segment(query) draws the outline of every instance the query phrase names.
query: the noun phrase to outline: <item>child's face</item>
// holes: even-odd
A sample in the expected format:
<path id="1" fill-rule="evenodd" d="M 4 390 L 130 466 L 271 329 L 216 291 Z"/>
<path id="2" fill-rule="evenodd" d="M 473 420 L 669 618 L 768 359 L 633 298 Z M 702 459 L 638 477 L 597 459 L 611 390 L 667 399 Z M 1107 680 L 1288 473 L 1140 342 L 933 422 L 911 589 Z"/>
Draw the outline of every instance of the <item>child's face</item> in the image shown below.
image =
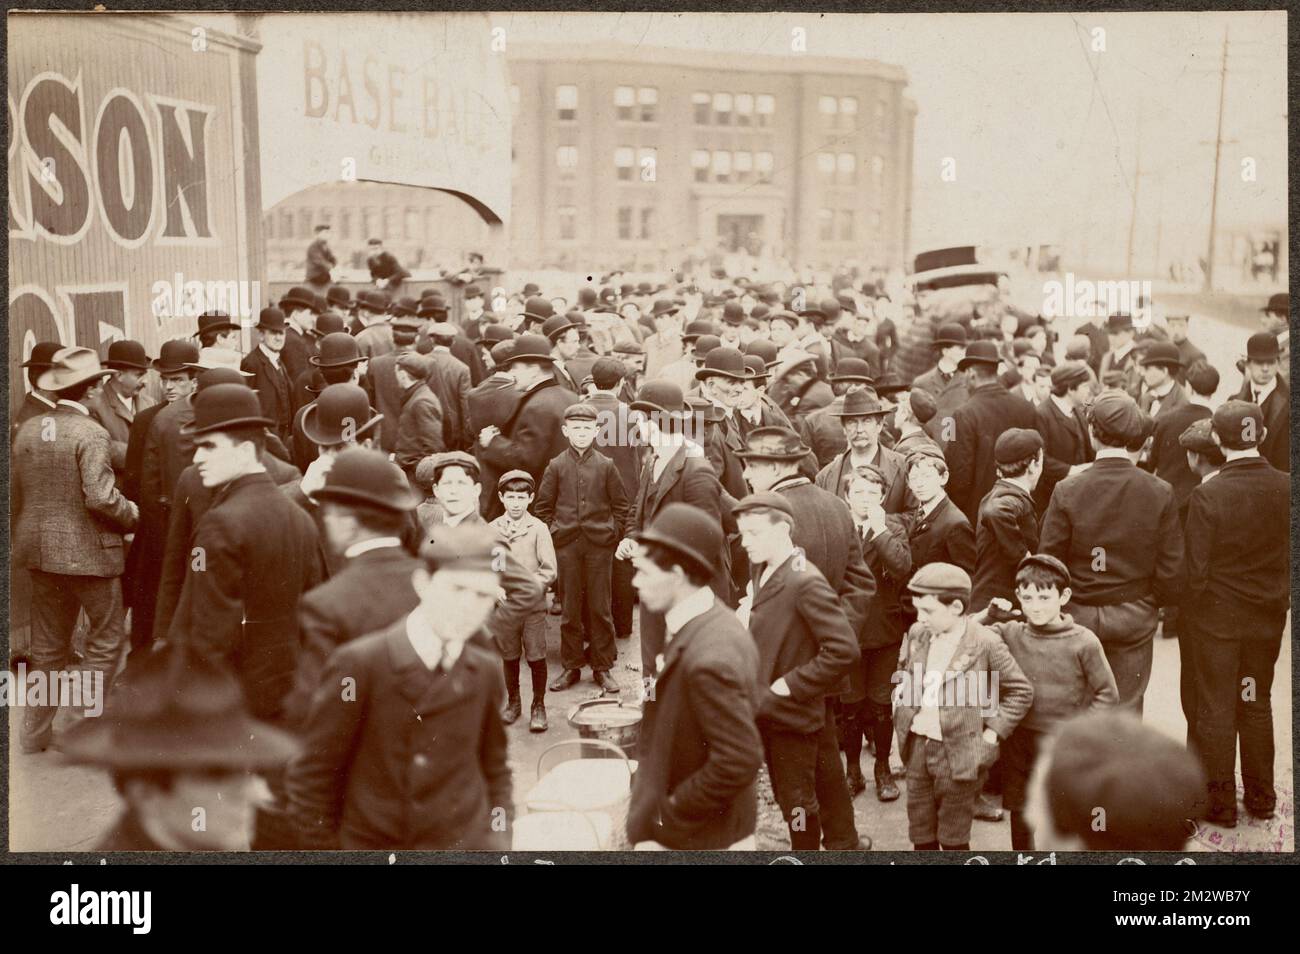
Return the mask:
<path id="1" fill-rule="evenodd" d="M 594 441 L 597 431 L 596 422 L 574 419 L 563 424 L 562 431 L 574 449 L 580 451 L 584 451 L 591 446 Z"/>
<path id="2" fill-rule="evenodd" d="M 964 617 L 964 610 L 959 602 L 944 603 L 933 594 L 913 596 L 913 604 L 917 612 L 918 620 L 933 634 L 941 634 L 950 631 Z"/>
<path id="3" fill-rule="evenodd" d="M 942 492 L 947 482 L 947 473 L 940 474 L 937 468 L 930 464 L 918 462 L 911 467 L 908 474 L 908 484 L 913 493 L 920 502 L 925 503 L 933 499 Z"/>
<path id="4" fill-rule="evenodd" d="M 880 507 L 883 499 L 883 488 L 871 480 L 855 478 L 848 491 L 848 502 L 855 517 L 860 520 L 865 518 L 873 507 Z"/>
<path id="5" fill-rule="evenodd" d="M 528 511 L 535 496 L 525 491 L 507 491 L 499 494 L 499 498 L 511 520 L 518 520 L 524 513 Z"/>
<path id="6" fill-rule="evenodd" d="M 443 469 L 434 488 L 434 496 L 442 505 L 449 516 L 456 516 L 478 505 L 481 487 L 477 481 L 458 466 L 448 466 Z"/>
<path id="7" fill-rule="evenodd" d="M 1055 622 L 1061 617 L 1061 607 L 1070 600 L 1071 590 L 1067 587 L 1061 592 L 1054 586 L 1041 588 L 1033 584 L 1025 584 L 1017 587 L 1017 597 L 1020 603 L 1022 614 L 1032 625 L 1041 626 Z"/>

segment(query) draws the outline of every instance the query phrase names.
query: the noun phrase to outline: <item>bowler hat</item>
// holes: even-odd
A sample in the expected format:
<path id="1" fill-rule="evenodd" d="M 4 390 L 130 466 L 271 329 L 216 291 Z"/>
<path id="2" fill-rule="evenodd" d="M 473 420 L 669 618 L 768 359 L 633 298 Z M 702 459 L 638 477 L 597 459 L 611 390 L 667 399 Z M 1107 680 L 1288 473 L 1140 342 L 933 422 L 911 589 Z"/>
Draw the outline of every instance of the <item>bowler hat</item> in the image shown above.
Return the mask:
<path id="1" fill-rule="evenodd" d="M 261 310 L 259 314 L 259 320 L 256 326 L 260 331 L 285 331 L 285 317 L 282 311 L 275 307 L 271 306 Z"/>
<path id="2" fill-rule="evenodd" d="M 838 363 L 833 373 L 828 377 L 831 382 L 842 381 L 856 381 L 874 384 L 874 380 L 871 374 L 870 366 L 864 360 L 857 358 L 843 358 Z"/>
<path id="3" fill-rule="evenodd" d="M 526 298 L 523 314 L 525 318 L 535 322 L 544 322 L 553 317 L 555 313 L 552 303 L 547 299 L 537 296 Z"/>
<path id="4" fill-rule="evenodd" d="M 232 320 L 227 313 L 220 311 L 210 311 L 198 316 L 198 332 L 201 336 L 203 333 L 233 330 L 239 330 L 240 325 Z"/>
<path id="5" fill-rule="evenodd" d="M 404 331 L 410 333 L 417 332 L 423 325 L 426 319 L 418 316 L 412 312 L 393 316 L 390 322 L 391 327 L 396 331 Z"/>
<path id="6" fill-rule="evenodd" d="M 597 291 L 590 286 L 584 286 L 578 290 L 578 296 L 577 303 L 578 307 L 584 310 L 589 310 L 595 307 L 598 302 Z"/>
<path id="7" fill-rule="evenodd" d="M 876 393 L 883 397 L 909 390 L 910 386 L 904 379 L 894 372 L 887 372 L 874 382 Z M 841 360 L 841 365 L 845 362 Z"/>
<path id="8" fill-rule="evenodd" d="M 298 309 L 316 310 L 316 296 L 314 292 L 304 286 L 293 286 L 280 300 L 279 305 L 282 310 L 291 312 Z M 334 289 L 330 289 L 330 293 L 334 293 Z M 341 289 L 346 293 L 347 289 Z"/>
<path id="9" fill-rule="evenodd" d="M 749 355 L 754 355 L 760 357 L 769 369 L 779 364 L 779 348 L 772 342 L 765 339 L 755 339 L 746 346 L 745 353 Z"/>
<path id="10" fill-rule="evenodd" d="M 703 366 L 696 371 L 695 378 L 702 381 L 710 377 L 724 377 L 732 380 L 743 381 L 750 377 L 745 366 L 745 356 L 737 349 L 723 346 L 713 348 L 706 353 Z"/>
<path id="11" fill-rule="evenodd" d="M 1249 401 L 1233 399 L 1226 402 L 1213 411 L 1212 420 L 1213 431 L 1218 435 L 1222 447 L 1231 450 L 1241 450 L 1257 447 L 1264 438 L 1264 420 L 1262 410 L 1259 405 Z"/>
<path id="12" fill-rule="evenodd" d="M 1281 292 L 1270 296 L 1267 305 L 1262 308 L 1261 311 L 1274 313 L 1284 315 L 1289 315 L 1289 292 Z"/>
<path id="13" fill-rule="evenodd" d="M 755 305 L 751 310 L 749 317 L 756 321 L 763 321 L 769 319 L 770 309 L 768 305 L 760 303 Z"/>
<path id="14" fill-rule="evenodd" d="M 836 297 L 836 301 L 842 311 L 846 311 L 856 316 L 857 314 L 857 305 L 852 295 L 847 292 L 841 292 Z"/>
<path id="15" fill-rule="evenodd" d="M 933 562 L 922 566 L 913 576 L 906 586 L 909 591 L 917 595 L 936 595 L 965 592 L 963 604 L 969 606 L 972 581 L 967 571 L 958 566 L 942 562 Z"/>
<path id="16" fill-rule="evenodd" d="M 768 490 L 749 494 L 736 503 L 732 510 L 733 516 L 737 517 L 744 513 L 760 510 L 774 510 L 784 515 L 792 525 L 794 521 L 794 511 L 786 497 L 780 493 Z"/>
<path id="17" fill-rule="evenodd" d="M 53 355 L 65 347 L 59 342 L 45 341 L 35 343 L 28 359 L 22 363 L 21 367 L 28 368 L 47 368 L 51 366 Z"/>
<path id="18" fill-rule="evenodd" d="M 73 387 L 86 381 L 100 379 L 111 375 L 112 371 L 101 366 L 99 358 L 95 351 L 88 348 L 70 347 L 58 350 L 52 357 L 50 366 L 41 374 L 36 383 L 36 387 L 46 391 L 58 391 Z"/>
<path id="19" fill-rule="evenodd" d="M 1037 455 L 1044 446 L 1041 434 L 1036 429 L 1024 428 L 1008 428 L 999 435 L 995 442 L 994 453 L 995 463 L 1004 465 L 1016 463 Z"/>
<path id="20" fill-rule="evenodd" d="M 172 339 L 161 344 L 159 357 L 153 361 L 153 367 L 161 374 L 173 374 L 183 370 L 194 369 L 199 359 L 199 349 L 193 342 L 183 339 Z"/>
<path id="21" fill-rule="evenodd" d="M 1129 331 L 1134 330 L 1134 323 L 1131 315 L 1122 312 L 1110 315 L 1106 320 L 1105 325 L 1105 330 L 1107 334 L 1113 334 L 1127 330 Z"/>
<path id="22" fill-rule="evenodd" d="M 499 342 L 512 340 L 514 336 L 513 330 L 507 325 L 499 323 L 487 324 L 482 330 L 480 341 L 484 346 L 490 347 Z"/>
<path id="23" fill-rule="evenodd" d="M 283 765 L 300 750 L 292 735 L 250 718 L 239 683 L 227 668 L 176 645 L 143 656 L 131 679 L 116 687 L 101 718 L 84 720 L 68 732 L 60 748 L 74 762 L 94 764 L 117 771 L 238 769 L 251 771 Z"/>
<path id="24" fill-rule="evenodd" d="M 662 380 L 651 380 L 641 385 L 629 407 L 632 410 L 670 415 L 682 415 L 686 410 L 682 389 L 676 384 Z"/>
<path id="25" fill-rule="evenodd" d="M 352 306 L 352 299 L 351 292 L 345 287 L 336 285 L 331 287 L 327 290 L 326 297 L 327 304 L 332 307 L 339 308 L 346 311 Z"/>
<path id="26" fill-rule="evenodd" d="M 1001 358 L 997 344 L 989 340 L 980 340 L 972 343 L 967 347 L 965 355 L 958 363 L 958 370 L 963 370 L 972 364 L 979 363 L 987 364 L 996 367 Z"/>
<path id="27" fill-rule="evenodd" d="M 308 407 L 301 420 L 303 434 L 314 444 L 330 446 L 349 441 L 359 440 L 383 418 L 383 414 L 376 414 L 372 411 L 366 391 L 355 384 L 337 383 L 325 387 L 315 402 Z"/>
<path id="28" fill-rule="evenodd" d="M 745 315 L 743 307 L 739 301 L 729 301 L 724 305 L 722 317 L 723 321 L 729 325 L 738 326 L 744 321 Z"/>
<path id="29" fill-rule="evenodd" d="M 839 298 L 826 298 L 821 300 L 817 308 L 827 321 L 835 321 L 843 310 L 843 306 Z"/>
<path id="30" fill-rule="evenodd" d="M 831 416 L 842 418 L 886 415 L 895 409 L 895 405 L 882 401 L 874 391 L 869 389 L 849 392 L 843 395 L 841 409 L 829 411 Z"/>
<path id="31" fill-rule="evenodd" d="M 497 362 L 499 367 L 508 366 L 520 361 L 528 361 L 532 363 L 553 364 L 555 359 L 552 353 L 552 344 L 545 336 L 534 334 L 525 334 L 514 340 L 514 347 L 508 356 L 502 361 Z"/>
<path id="32" fill-rule="evenodd" d="M 483 294 L 482 289 L 478 286 L 474 284 L 465 285 L 462 298 L 466 300 L 478 298 L 482 298 Z"/>
<path id="33" fill-rule="evenodd" d="M 313 330 L 315 337 L 319 339 L 329 334 L 346 331 L 346 323 L 342 315 L 332 311 L 328 311 L 317 317 Z"/>
<path id="34" fill-rule="evenodd" d="M 419 300 L 415 313 L 416 317 L 420 319 L 433 319 L 438 320 L 445 319 L 449 313 L 449 309 L 444 300 L 439 297 L 431 296 Z"/>
<path id="35" fill-rule="evenodd" d="M 388 310 L 389 314 L 395 317 L 414 317 L 416 314 L 419 303 L 414 297 L 402 297 L 390 303 Z"/>
<path id="36" fill-rule="evenodd" d="M 693 353 L 693 357 L 697 363 L 697 367 L 710 352 L 721 346 L 721 339 L 717 335 L 711 334 L 703 334 L 694 339 L 695 343 Z"/>
<path id="37" fill-rule="evenodd" d="M 146 355 L 143 345 L 136 341 L 123 339 L 114 341 L 110 344 L 104 366 L 116 370 L 120 369 L 145 371 L 149 369 L 152 360 Z"/>
<path id="38" fill-rule="evenodd" d="M 752 354 L 745 354 L 744 360 L 748 377 L 751 380 L 765 379 L 769 377 L 767 366 L 760 356 Z"/>
<path id="39" fill-rule="evenodd" d="M 328 385 L 324 377 L 319 369 L 313 369 L 309 381 L 304 387 L 307 392 L 314 395 L 319 395 Z"/>
<path id="40" fill-rule="evenodd" d="M 716 572 L 724 541 L 721 525 L 714 516 L 697 507 L 684 503 L 671 503 L 663 508 L 644 531 L 634 535 L 634 539 L 641 543 L 655 543 L 708 574 Z"/>
<path id="41" fill-rule="evenodd" d="M 514 349 L 514 339 L 497 342 L 491 347 L 490 354 L 495 367 L 501 367 L 503 362 L 507 362 Z"/>
<path id="42" fill-rule="evenodd" d="M 365 448 L 349 448 L 335 456 L 325 479 L 324 485 L 311 496 L 318 501 L 332 501 L 345 504 L 359 504 L 396 512 L 408 512 L 418 507 L 419 499 L 411 490 L 405 475 L 400 468 L 381 452 Z M 349 385 L 333 385 L 322 394 L 322 400 L 335 388 L 354 387 Z"/>
<path id="43" fill-rule="evenodd" d="M 264 428 L 275 423 L 264 416 L 256 393 L 245 385 L 231 383 L 215 385 L 199 391 L 193 402 L 194 417 L 191 423 L 182 427 L 182 432 L 193 436 L 239 428 Z"/>
<path id="44" fill-rule="evenodd" d="M 549 341 L 553 343 L 568 330 L 579 326 L 567 315 L 553 315 L 544 321 L 541 332 Z"/>
<path id="45" fill-rule="evenodd" d="M 536 283 L 530 282 L 523 285 L 522 293 L 525 298 L 537 295 L 541 292 L 540 286 Z"/>
<path id="46" fill-rule="evenodd" d="M 358 307 L 369 311 L 382 313 L 387 311 L 390 303 L 390 297 L 382 291 L 366 289 L 358 292 L 357 297 Z"/>
<path id="47" fill-rule="evenodd" d="M 637 284 L 636 289 L 636 294 L 642 296 L 647 296 L 653 293 L 654 289 L 650 282 L 642 282 Z"/>
<path id="48" fill-rule="evenodd" d="M 352 335 L 341 331 L 325 335 L 320 341 L 318 347 L 318 354 L 309 358 L 309 363 L 318 368 L 331 368 L 358 364 L 362 358 L 358 343 Z"/>
<path id="49" fill-rule="evenodd" d="M 966 346 L 968 341 L 966 329 L 962 324 L 953 322 L 940 325 L 934 335 L 932 343 L 934 347 Z"/>
<path id="50" fill-rule="evenodd" d="M 1250 336 L 1247 342 L 1246 354 L 1247 360 L 1264 362 L 1278 360 L 1280 356 L 1280 345 L 1276 336 L 1269 332 L 1259 332 Z"/>
<path id="51" fill-rule="evenodd" d="M 1145 352 L 1139 360 L 1141 366 L 1159 365 L 1174 369 L 1183 368 L 1183 362 L 1177 346 L 1171 342 L 1159 341 L 1153 341 L 1146 347 Z"/>
<path id="52" fill-rule="evenodd" d="M 746 438 L 746 448 L 735 452 L 735 456 L 745 460 L 799 461 L 809 453 L 809 449 L 803 442 L 797 433 L 788 427 L 778 425 L 759 427 L 750 431 Z"/>
<path id="53" fill-rule="evenodd" d="M 651 316 L 656 317 L 675 314 L 680 310 L 673 302 L 667 299 L 658 299 L 653 304 L 651 311 Z M 646 294 L 650 293 L 647 286 Z"/>
<path id="54" fill-rule="evenodd" d="M 201 393 L 211 387 L 223 384 L 231 384 L 249 388 L 248 378 L 253 376 L 235 368 L 220 366 L 203 369 L 197 376 L 195 394 Z"/>

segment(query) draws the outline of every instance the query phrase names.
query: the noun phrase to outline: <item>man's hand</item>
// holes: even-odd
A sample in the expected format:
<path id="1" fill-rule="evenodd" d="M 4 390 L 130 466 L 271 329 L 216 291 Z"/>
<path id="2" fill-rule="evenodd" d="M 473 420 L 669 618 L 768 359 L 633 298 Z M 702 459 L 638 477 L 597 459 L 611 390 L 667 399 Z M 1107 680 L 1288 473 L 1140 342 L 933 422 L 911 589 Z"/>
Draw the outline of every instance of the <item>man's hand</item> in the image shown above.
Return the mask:
<path id="1" fill-rule="evenodd" d="M 310 463 L 300 483 L 300 487 L 303 493 L 309 498 L 324 486 L 326 477 L 332 466 L 334 459 L 332 455 L 321 455 Z"/>
<path id="2" fill-rule="evenodd" d="M 884 534 L 887 530 L 886 513 L 881 505 L 873 503 L 868 505 L 866 516 L 866 521 L 868 525 L 875 534 Z"/>
<path id="3" fill-rule="evenodd" d="M 487 447 L 491 442 L 494 437 L 501 433 L 500 429 L 495 425 L 489 425 L 481 430 L 478 437 L 479 442 L 482 447 Z"/>
<path id="4" fill-rule="evenodd" d="M 628 537 L 624 537 L 619 543 L 616 549 L 615 555 L 617 559 L 623 560 L 630 559 L 634 553 L 636 548 L 636 541 Z"/>

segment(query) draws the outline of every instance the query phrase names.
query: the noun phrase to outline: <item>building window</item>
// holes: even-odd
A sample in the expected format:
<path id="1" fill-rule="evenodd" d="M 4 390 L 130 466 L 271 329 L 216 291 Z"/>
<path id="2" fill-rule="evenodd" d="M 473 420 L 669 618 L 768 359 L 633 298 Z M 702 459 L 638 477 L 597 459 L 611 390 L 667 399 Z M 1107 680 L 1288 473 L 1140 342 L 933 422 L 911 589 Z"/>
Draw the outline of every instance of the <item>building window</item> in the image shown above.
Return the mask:
<path id="1" fill-rule="evenodd" d="M 274 220 L 274 216 L 268 213 L 264 218 L 264 223 L 263 227 L 266 239 L 272 239 L 275 237 Z"/>
<path id="2" fill-rule="evenodd" d="M 774 96 L 766 94 L 759 94 L 756 98 L 756 126 L 766 128 L 771 124 L 772 120 L 771 118 L 775 110 L 775 100 Z"/>
<path id="3" fill-rule="evenodd" d="M 653 235 L 654 209 L 649 207 L 641 208 L 640 225 L 640 239 L 645 240 L 651 239 Z"/>
<path id="4" fill-rule="evenodd" d="M 401 209 L 394 206 L 384 208 L 384 235 L 385 241 L 390 241 L 399 236 L 402 223 L 401 220 Z"/>
<path id="5" fill-rule="evenodd" d="M 570 121 L 575 120 L 578 103 L 578 88 L 573 85 L 562 85 L 556 87 L 556 102 L 557 118 L 562 121 Z"/>
<path id="6" fill-rule="evenodd" d="M 625 206 L 617 208 L 617 234 L 619 240 L 630 240 L 632 236 L 633 208 Z"/>
<path id="7" fill-rule="evenodd" d="M 834 215 L 832 210 L 828 209 L 819 209 L 817 214 L 819 239 L 822 241 L 834 241 Z"/>
<path id="8" fill-rule="evenodd" d="M 572 240 L 576 238 L 576 227 L 577 211 L 575 206 L 565 206 L 557 208 L 557 218 L 559 226 L 559 239 L 564 240 Z"/>
<path id="9" fill-rule="evenodd" d="M 643 182 L 655 182 L 657 178 L 657 149 L 653 147 L 644 147 L 639 150 L 638 157 L 639 180 Z"/>
<path id="10" fill-rule="evenodd" d="M 712 164 L 714 176 L 714 181 L 720 183 L 726 183 L 730 182 L 732 159 L 731 153 L 726 151 L 716 151 L 712 153 Z"/>
<path id="11" fill-rule="evenodd" d="M 706 150 L 696 150 L 692 152 L 691 161 L 694 174 L 694 181 L 698 183 L 709 182 L 710 153 Z"/>
<path id="12" fill-rule="evenodd" d="M 618 181 L 632 181 L 634 177 L 634 165 L 635 153 L 633 147 L 618 147 L 614 153 L 614 160 L 616 168 L 616 173 Z"/>
<path id="13" fill-rule="evenodd" d="M 299 236 L 304 239 L 313 238 L 313 227 L 311 210 L 304 208 L 299 210 L 298 219 Z"/>
<path id="14" fill-rule="evenodd" d="M 821 176 L 828 179 L 834 176 L 836 166 L 836 162 L 834 154 L 826 152 L 819 152 L 816 158 L 818 171 Z"/>
<path id="15" fill-rule="evenodd" d="M 756 177 L 758 182 L 767 184 L 772 182 L 774 167 L 774 160 L 773 153 L 769 152 L 759 152 L 755 154 L 755 163 Z"/>
<path id="16" fill-rule="evenodd" d="M 282 209 L 279 214 L 280 225 L 279 229 L 280 235 L 284 238 L 293 238 L 294 234 L 294 219 L 293 212 L 286 209 Z"/>
<path id="17" fill-rule="evenodd" d="M 733 165 L 735 173 L 735 181 L 738 183 L 747 183 L 751 181 L 753 169 L 753 156 L 751 152 L 743 151 L 733 153 Z"/>
<path id="18" fill-rule="evenodd" d="M 637 93 L 637 101 L 640 108 L 640 121 L 649 123 L 656 122 L 658 97 L 657 88 L 651 87 L 640 87 Z"/>
<path id="19" fill-rule="evenodd" d="M 711 118 L 711 108 L 712 98 L 709 93 L 700 91 L 693 94 L 692 100 L 695 125 L 708 125 Z"/>
<path id="20" fill-rule="evenodd" d="M 839 239 L 846 242 L 854 240 L 854 212 L 851 210 L 839 210 Z"/>
<path id="21" fill-rule="evenodd" d="M 635 90 L 629 86 L 617 86 L 614 91 L 614 101 L 617 111 L 617 117 L 619 121 L 630 121 L 634 118 L 633 113 L 635 102 Z"/>
<path id="22" fill-rule="evenodd" d="M 751 94 L 736 94 L 735 100 L 736 126 L 747 127 L 753 125 L 754 99 Z"/>
<path id="23" fill-rule="evenodd" d="M 839 107 L 838 112 L 841 117 L 840 127 L 846 130 L 850 130 L 855 128 L 858 103 L 857 99 L 853 97 L 841 97 L 838 102 Z"/>
<path id="24" fill-rule="evenodd" d="M 883 157 L 876 155 L 872 157 L 871 164 L 872 188 L 874 195 L 878 200 L 883 193 L 883 175 L 885 163 Z"/>
<path id="25" fill-rule="evenodd" d="M 729 93 L 715 93 L 713 97 L 714 120 L 717 125 L 731 125 L 731 113 L 733 105 L 733 96 Z"/>
<path id="26" fill-rule="evenodd" d="M 366 234 L 362 237 L 367 240 L 373 237 L 381 237 L 381 223 L 380 214 L 378 210 L 374 208 L 367 208 L 364 213 L 365 217 L 365 230 Z"/>
<path id="27" fill-rule="evenodd" d="M 350 239 L 353 237 L 352 232 L 352 212 L 348 209 L 340 210 L 339 217 L 339 233 L 340 239 Z"/>
<path id="28" fill-rule="evenodd" d="M 832 96 L 820 96 L 818 103 L 819 113 L 825 116 L 835 116 L 838 110 L 838 102 L 836 98 Z"/>
<path id="29" fill-rule="evenodd" d="M 576 168 L 578 163 L 578 151 L 576 146 L 567 145 L 557 147 L 556 154 L 556 161 L 558 169 L 570 172 Z"/>
<path id="30" fill-rule="evenodd" d="M 856 156 L 851 153 L 840 153 L 836 158 L 836 183 L 842 185 L 853 185 L 856 178 Z"/>

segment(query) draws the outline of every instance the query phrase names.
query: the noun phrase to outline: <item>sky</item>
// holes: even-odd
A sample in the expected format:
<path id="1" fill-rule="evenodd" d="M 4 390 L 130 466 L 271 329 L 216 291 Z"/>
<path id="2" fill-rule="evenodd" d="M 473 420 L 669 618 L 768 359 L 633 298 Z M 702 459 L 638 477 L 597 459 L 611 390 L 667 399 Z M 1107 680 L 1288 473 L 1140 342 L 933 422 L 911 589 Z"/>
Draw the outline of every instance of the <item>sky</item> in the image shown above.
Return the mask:
<path id="1" fill-rule="evenodd" d="M 1256 11 L 1229 13 L 835 14 L 502 13 L 492 19 L 507 28 L 507 42 L 611 43 L 789 56 L 792 28 L 806 29 L 808 54 L 873 59 L 903 67 L 909 78 L 908 94 L 917 104 L 913 209 L 913 249 L 970 242 L 1054 242 L 1090 262 L 1124 262 L 1132 219 L 1135 267 L 1204 254 L 1208 232 L 1224 26 L 1228 27 L 1229 45 L 1223 128 L 1218 217 L 1222 229 L 1285 228 L 1287 211 L 1286 14 Z M 956 160 L 954 182 L 940 177 L 948 158 Z"/>

